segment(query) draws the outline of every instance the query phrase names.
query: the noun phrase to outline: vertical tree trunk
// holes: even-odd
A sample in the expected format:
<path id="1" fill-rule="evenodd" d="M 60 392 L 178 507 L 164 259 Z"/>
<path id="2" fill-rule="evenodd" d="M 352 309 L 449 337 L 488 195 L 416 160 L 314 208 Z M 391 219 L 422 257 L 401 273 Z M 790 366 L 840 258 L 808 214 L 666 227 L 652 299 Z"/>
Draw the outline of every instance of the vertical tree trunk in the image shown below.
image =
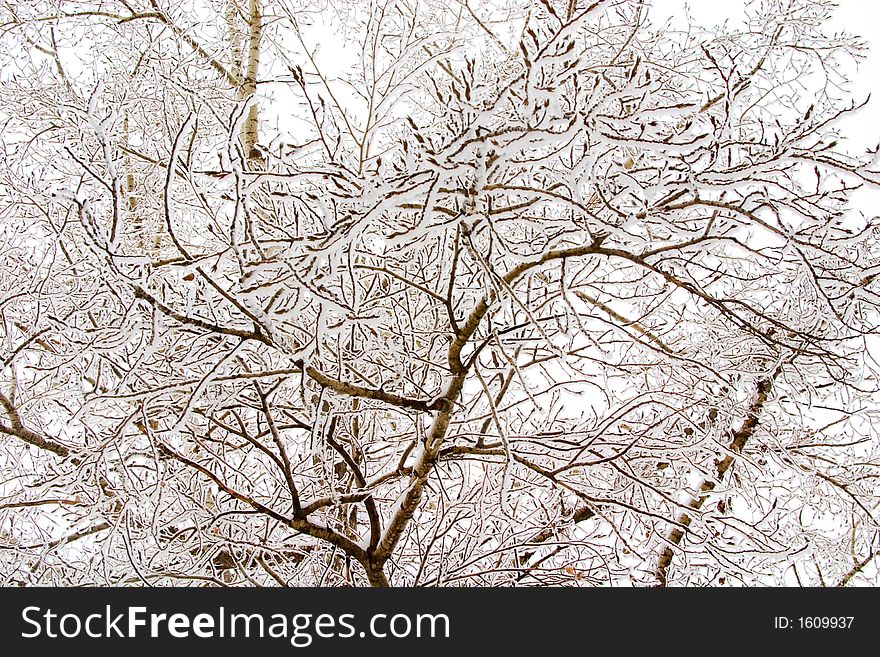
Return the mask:
<path id="1" fill-rule="evenodd" d="M 144 233 L 143 218 L 135 214 L 137 204 L 134 193 L 135 185 L 134 174 L 132 168 L 132 159 L 130 155 L 126 155 L 126 162 L 127 172 L 125 178 L 125 192 L 127 199 L 128 220 L 131 224 L 135 238 L 138 251 L 142 252 L 145 246 L 144 241 Z M 129 122 L 127 112 L 123 120 L 123 133 L 125 146 L 129 147 Z"/>
<path id="2" fill-rule="evenodd" d="M 137 253 L 144 253 L 153 259 L 157 259 L 161 244 L 161 233 L 157 232 L 156 228 L 143 211 L 138 212 L 138 203 L 135 190 L 136 186 L 132 160 L 131 156 L 126 156 L 126 162 L 127 172 L 125 176 L 125 183 L 126 206 L 128 215 L 127 221 L 130 225 Z M 127 113 L 123 120 L 124 145 L 129 146 L 129 121 Z"/>
<path id="3" fill-rule="evenodd" d="M 244 101 L 249 99 L 255 94 L 257 76 L 259 71 L 260 45 L 262 30 L 262 14 L 259 0 L 249 0 L 249 24 L 247 44 L 247 59 L 244 79 L 240 91 L 240 96 Z M 258 164 L 262 162 L 262 156 L 255 148 L 258 137 L 258 106 L 254 103 L 249 107 L 247 116 L 241 130 L 241 141 L 246 159 L 251 164 Z"/>
<path id="4" fill-rule="evenodd" d="M 228 0 L 226 20 L 231 56 L 230 73 L 237 82 L 236 94 L 239 100 L 246 101 L 255 94 L 260 60 L 260 45 L 262 33 L 262 9 L 259 0 L 248 0 L 247 29 L 247 36 L 245 41 L 239 24 L 237 3 L 233 0 Z M 251 166 L 262 164 L 262 154 L 254 148 L 258 141 L 259 119 L 259 112 L 257 104 L 251 104 L 239 135 L 245 159 Z"/>

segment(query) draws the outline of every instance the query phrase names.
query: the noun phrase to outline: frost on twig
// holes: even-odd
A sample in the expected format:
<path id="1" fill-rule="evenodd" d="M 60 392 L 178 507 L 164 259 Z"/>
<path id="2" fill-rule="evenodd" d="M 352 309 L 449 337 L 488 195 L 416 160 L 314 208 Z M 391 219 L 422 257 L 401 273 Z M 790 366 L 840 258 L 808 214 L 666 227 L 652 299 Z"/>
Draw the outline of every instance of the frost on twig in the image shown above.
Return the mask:
<path id="1" fill-rule="evenodd" d="M 390 585 L 653 585 L 788 584 L 819 576 L 842 584 L 876 582 L 876 439 L 877 218 L 859 210 L 856 189 L 874 190 L 880 180 L 875 149 L 847 147 L 839 130 L 864 101 L 845 94 L 845 78 L 863 43 L 827 30 L 830 2 L 768 0 L 722 31 L 655 25 L 650 3 L 622 0 L 433 0 L 417 3 L 214 2 L 200 13 L 178 0 L 82 1 L 73 12 L 63 3 L 16 3 L 0 8 L 4 169 L 0 177 L 0 320 L 4 367 L 0 383 L 2 460 L 0 582 L 34 584 Z"/>

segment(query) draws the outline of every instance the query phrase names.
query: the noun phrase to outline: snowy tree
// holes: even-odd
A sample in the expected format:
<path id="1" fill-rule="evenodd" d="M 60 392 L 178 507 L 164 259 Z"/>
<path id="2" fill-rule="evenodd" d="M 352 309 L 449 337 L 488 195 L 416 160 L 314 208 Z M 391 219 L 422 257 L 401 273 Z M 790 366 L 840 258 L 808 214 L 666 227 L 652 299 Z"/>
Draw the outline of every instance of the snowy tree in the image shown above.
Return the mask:
<path id="1" fill-rule="evenodd" d="M 2 7 L 0 317 L 2 321 L 0 567 L 3 585 L 728 585 L 877 583 L 879 443 L 877 425 L 878 218 L 859 211 L 852 195 L 880 184 L 877 151 L 842 141 L 838 126 L 866 100 L 850 96 L 846 76 L 865 44 L 827 29 L 832 4 L 823 0 L 765 0 L 748 4 L 741 23 L 679 31 L 653 21 L 649 5 L 631 0 L 451 0 L 321 3 L 292 0 L 37 0 Z"/>

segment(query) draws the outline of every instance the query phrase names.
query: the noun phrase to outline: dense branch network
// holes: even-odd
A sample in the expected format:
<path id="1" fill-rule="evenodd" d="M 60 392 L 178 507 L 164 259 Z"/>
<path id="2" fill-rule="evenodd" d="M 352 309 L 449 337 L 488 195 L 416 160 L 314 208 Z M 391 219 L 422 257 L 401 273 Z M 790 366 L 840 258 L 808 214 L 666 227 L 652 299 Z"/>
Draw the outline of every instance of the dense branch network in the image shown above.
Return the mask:
<path id="1" fill-rule="evenodd" d="M 741 31 L 676 33 L 653 26 L 643 3 L 615 0 L 504 3 L 352 3 L 317 11 L 288 1 L 142 1 L 7 6 L 0 19 L 9 70 L 46 73 L 3 80 L 4 142 L 2 276 L 4 480 L 0 512 L 3 582 L 28 584 L 477 585 L 806 583 L 875 581 L 878 533 L 876 368 L 871 349 L 877 321 L 878 222 L 847 207 L 854 189 L 880 184 L 876 152 L 857 157 L 838 146 L 836 127 L 857 106 L 834 86 L 858 42 L 821 33 L 829 8 L 817 2 L 766 2 Z M 340 52 L 328 53 L 319 24 L 333 24 Z M 89 71 L 75 63 L 83 47 L 96 54 Z M 818 70 L 826 81 L 801 90 Z"/>

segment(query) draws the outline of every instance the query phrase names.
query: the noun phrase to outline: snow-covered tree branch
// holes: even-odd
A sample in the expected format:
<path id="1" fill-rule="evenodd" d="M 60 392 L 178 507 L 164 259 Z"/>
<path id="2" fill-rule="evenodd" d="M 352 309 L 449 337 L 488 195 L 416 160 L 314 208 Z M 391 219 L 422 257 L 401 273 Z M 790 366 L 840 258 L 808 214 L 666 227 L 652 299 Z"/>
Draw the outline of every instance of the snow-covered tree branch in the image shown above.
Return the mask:
<path id="1" fill-rule="evenodd" d="M 632 0 L 440 0 L 319 4 L 287 0 L 86 0 L 8 3 L 1 9 L 3 166 L 0 176 L 0 320 L 4 369 L 0 386 L 0 580 L 6 585 L 612 585 L 877 584 L 879 443 L 877 430 L 878 218 L 852 202 L 854 191 L 880 186 L 876 145 L 844 143 L 837 128 L 867 102 L 847 92 L 846 73 L 863 50 L 860 40 L 826 30 L 832 4 L 823 0 L 767 0 L 748 4 L 742 23 L 679 32 L 653 20 L 650 5 Z"/>

